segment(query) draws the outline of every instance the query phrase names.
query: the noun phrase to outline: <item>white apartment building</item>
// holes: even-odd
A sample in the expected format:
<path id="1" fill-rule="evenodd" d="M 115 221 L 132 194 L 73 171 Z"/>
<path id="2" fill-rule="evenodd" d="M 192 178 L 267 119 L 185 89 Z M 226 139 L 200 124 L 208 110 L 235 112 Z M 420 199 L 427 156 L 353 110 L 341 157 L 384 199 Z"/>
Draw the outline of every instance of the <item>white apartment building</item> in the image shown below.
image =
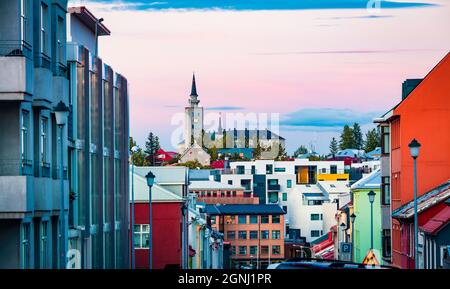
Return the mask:
<path id="1" fill-rule="evenodd" d="M 287 213 L 285 220 L 286 226 L 286 239 L 302 239 L 309 242 L 328 232 L 335 223 L 335 214 L 339 204 L 338 200 L 341 195 L 349 195 L 349 175 L 344 171 L 344 161 L 310 161 L 306 159 L 296 159 L 292 161 L 257 160 L 253 161 L 232 162 L 229 169 L 225 169 L 221 176 L 221 182 L 231 185 L 238 185 L 244 187 L 245 191 L 259 198 L 260 203 L 279 204 Z"/>

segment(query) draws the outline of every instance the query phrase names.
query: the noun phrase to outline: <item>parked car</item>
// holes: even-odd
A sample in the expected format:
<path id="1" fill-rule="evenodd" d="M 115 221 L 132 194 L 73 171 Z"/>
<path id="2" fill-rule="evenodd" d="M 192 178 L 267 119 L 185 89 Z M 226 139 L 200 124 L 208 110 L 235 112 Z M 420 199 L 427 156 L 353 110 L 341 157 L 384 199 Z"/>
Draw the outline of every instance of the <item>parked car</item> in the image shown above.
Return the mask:
<path id="1" fill-rule="evenodd" d="M 345 261 L 336 260 L 316 259 L 291 259 L 284 262 L 269 265 L 266 269 L 393 269 L 393 267 L 386 266 L 382 265 L 370 265 L 364 264 Z"/>

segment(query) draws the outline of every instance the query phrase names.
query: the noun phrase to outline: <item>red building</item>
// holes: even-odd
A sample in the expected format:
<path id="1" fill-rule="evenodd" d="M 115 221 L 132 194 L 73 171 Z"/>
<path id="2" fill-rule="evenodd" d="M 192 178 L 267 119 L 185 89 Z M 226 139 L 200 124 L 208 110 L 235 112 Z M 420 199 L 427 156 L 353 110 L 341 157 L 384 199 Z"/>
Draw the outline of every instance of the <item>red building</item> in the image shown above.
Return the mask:
<path id="1" fill-rule="evenodd" d="M 156 158 L 156 162 L 160 165 L 164 163 L 167 163 L 173 160 L 177 155 L 177 153 L 175 152 L 167 151 L 167 152 L 162 149 L 160 149 L 157 151 Z"/>
<path id="2" fill-rule="evenodd" d="M 390 135 L 390 179 L 391 201 L 391 213 L 413 200 L 413 159 L 410 155 L 408 144 L 415 138 L 422 144 L 417 161 L 418 196 L 422 196 L 441 185 L 450 179 L 450 99 L 449 95 L 450 87 L 450 54 L 447 54 L 429 73 L 419 84 L 411 89 L 404 89 L 403 99 L 396 107 L 384 116 L 389 127 L 383 133 L 383 138 Z M 414 268 L 414 235 L 411 223 L 401 222 L 393 217 L 392 222 L 392 264 L 397 267 L 406 268 Z M 432 216 L 425 212 L 419 216 L 419 225 L 427 223 Z M 404 87 L 409 83 L 405 82 Z"/>
<path id="3" fill-rule="evenodd" d="M 154 202 L 152 207 L 153 225 L 153 269 L 163 269 L 167 267 L 180 267 L 182 260 L 182 245 L 181 236 L 182 232 L 181 221 L 181 212 L 182 202 Z M 134 240 L 135 244 L 136 264 L 136 269 L 149 268 L 148 230 L 149 218 L 149 203 L 135 203 L 135 236 Z"/>

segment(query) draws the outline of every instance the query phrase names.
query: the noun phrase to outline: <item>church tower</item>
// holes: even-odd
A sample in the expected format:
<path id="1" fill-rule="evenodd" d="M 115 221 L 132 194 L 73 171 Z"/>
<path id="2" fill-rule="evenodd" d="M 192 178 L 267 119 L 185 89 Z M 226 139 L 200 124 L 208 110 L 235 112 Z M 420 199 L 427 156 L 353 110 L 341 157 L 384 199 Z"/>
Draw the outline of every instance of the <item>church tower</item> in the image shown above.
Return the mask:
<path id="1" fill-rule="evenodd" d="M 193 74 L 191 90 L 189 101 L 189 106 L 185 108 L 185 149 L 189 148 L 195 141 L 198 145 L 202 146 L 203 117 L 203 108 L 199 106 L 199 101 L 197 91 L 195 78 L 195 74 Z"/>

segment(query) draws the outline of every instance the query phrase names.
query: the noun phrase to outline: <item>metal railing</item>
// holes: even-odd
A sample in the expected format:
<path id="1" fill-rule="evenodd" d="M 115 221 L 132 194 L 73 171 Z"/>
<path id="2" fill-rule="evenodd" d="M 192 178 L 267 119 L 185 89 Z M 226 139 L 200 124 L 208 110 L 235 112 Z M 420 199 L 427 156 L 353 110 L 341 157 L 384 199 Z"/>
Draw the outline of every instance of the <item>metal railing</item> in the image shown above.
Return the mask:
<path id="1" fill-rule="evenodd" d="M 0 56 L 11 56 L 9 57 L 18 56 L 31 57 L 31 46 L 27 43 L 23 41 L 13 40 L 0 40 Z"/>

